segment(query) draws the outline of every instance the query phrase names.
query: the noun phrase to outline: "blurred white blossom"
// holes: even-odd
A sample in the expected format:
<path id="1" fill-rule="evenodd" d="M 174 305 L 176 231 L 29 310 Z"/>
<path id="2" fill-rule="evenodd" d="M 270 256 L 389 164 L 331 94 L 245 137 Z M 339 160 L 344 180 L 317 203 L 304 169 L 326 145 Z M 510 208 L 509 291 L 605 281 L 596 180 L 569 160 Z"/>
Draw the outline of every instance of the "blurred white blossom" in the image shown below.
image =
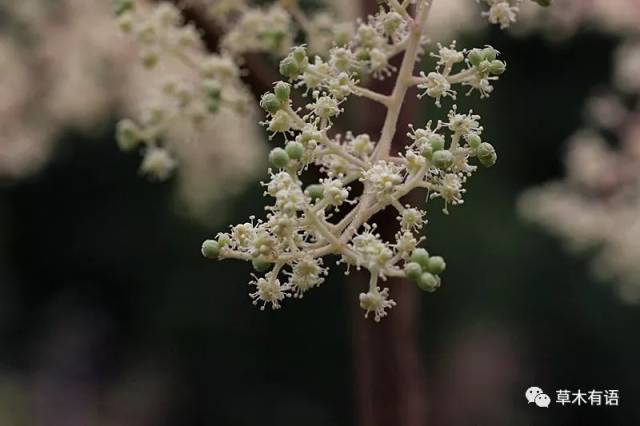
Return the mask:
<path id="1" fill-rule="evenodd" d="M 70 127 L 89 133 L 114 114 L 153 116 L 170 110 L 175 103 L 182 87 L 193 79 L 193 72 L 176 61 L 165 61 L 153 70 L 144 70 L 137 59 L 146 52 L 119 35 L 110 0 L 60 0 L 53 4 L 43 0 L 24 0 L 19 2 L 0 0 L 0 7 L 9 12 L 6 19 L 13 24 L 0 33 L 0 86 L 8 88 L 0 99 L 0 177 L 18 178 L 37 171 L 48 159 L 59 136 Z M 194 111 L 194 126 L 175 123 L 162 135 L 167 150 L 161 157 L 156 149 L 146 156 L 141 172 L 154 174 L 158 178 L 165 178 L 180 163 L 177 183 L 181 200 L 190 212 L 209 217 L 211 208 L 234 191 L 238 191 L 254 176 L 264 148 L 250 108 L 239 114 L 225 112 L 216 120 L 198 120 L 205 112 Z M 226 88 L 230 101 L 246 96 L 240 89 Z M 208 63 L 213 72 L 219 72 L 225 64 Z M 139 3 L 146 8 L 146 2 Z"/>
<path id="2" fill-rule="evenodd" d="M 580 250 L 589 249 L 594 255 L 593 268 L 598 277 L 615 281 L 622 300 L 632 303 L 640 303 L 640 102 L 640 85 L 638 81 L 640 74 L 640 62 L 636 42 L 630 41 L 619 48 L 615 55 L 614 85 L 636 100 L 635 109 L 627 109 L 624 104 L 613 92 L 589 100 L 587 104 L 587 121 L 592 124 L 590 128 L 578 131 L 569 141 L 566 159 L 566 178 L 527 191 L 520 200 L 520 212 L 527 218 L 543 226 L 566 241 L 570 247 Z M 616 137 L 617 148 L 606 140 L 599 127 Z"/>

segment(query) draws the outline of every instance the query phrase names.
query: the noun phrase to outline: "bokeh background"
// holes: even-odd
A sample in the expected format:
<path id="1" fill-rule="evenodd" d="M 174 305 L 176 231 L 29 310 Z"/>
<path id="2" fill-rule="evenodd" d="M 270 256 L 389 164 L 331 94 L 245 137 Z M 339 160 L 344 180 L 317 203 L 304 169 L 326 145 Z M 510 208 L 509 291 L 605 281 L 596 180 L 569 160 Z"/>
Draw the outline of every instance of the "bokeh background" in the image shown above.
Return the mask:
<path id="1" fill-rule="evenodd" d="M 20 179 L 5 177 L 0 183 L 0 426 L 68 425 L 355 425 L 352 311 L 357 302 L 337 269 L 326 283 L 307 297 L 276 312 L 261 312 L 250 304 L 246 285 L 251 266 L 242 263 L 205 261 L 199 253 L 200 242 L 232 222 L 260 212 L 264 174 L 220 204 L 208 220 L 194 220 L 176 195 L 175 181 L 150 184 L 138 174 L 138 158 L 119 152 L 113 137 L 116 118 L 115 112 L 87 130 L 66 129 L 58 135 L 51 158 L 40 170 Z M 562 175 L 566 138 L 584 123 L 584 100 L 610 81 L 613 52 L 620 38 L 588 27 L 567 38 L 553 40 L 536 32 L 516 36 L 495 30 L 459 37 L 461 47 L 488 44 L 498 47 L 510 66 L 489 101 L 462 100 L 483 116 L 486 137 L 497 147 L 499 163 L 471 179 L 464 205 L 445 217 L 433 203 L 427 232 L 428 244 L 448 260 L 443 287 L 434 294 L 421 293 L 419 348 L 426 379 L 429 425 L 640 425 L 639 307 L 621 302 L 610 282 L 594 279 L 586 256 L 574 256 L 560 241 L 522 220 L 515 206 L 523 190 Z M 524 391 L 535 384 L 554 396 L 556 389 L 618 389 L 621 396 L 619 407 L 533 407 L 525 403 Z M 443 111 L 420 109 L 417 124 Z"/>

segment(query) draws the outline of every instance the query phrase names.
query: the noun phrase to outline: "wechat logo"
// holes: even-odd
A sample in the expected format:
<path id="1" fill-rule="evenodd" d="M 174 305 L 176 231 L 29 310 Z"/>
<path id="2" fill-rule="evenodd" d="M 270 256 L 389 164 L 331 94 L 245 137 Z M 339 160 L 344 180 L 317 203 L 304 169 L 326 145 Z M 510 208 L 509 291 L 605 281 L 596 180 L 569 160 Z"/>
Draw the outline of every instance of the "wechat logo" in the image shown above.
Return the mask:
<path id="1" fill-rule="evenodd" d="M 550 404 L 551 400 L 549 396 L 543 392 L 541 388 L 534 386 L 527 388 L 525 396 L 529 404 L 534 403 L 539 407 L 548 408 Z"/>

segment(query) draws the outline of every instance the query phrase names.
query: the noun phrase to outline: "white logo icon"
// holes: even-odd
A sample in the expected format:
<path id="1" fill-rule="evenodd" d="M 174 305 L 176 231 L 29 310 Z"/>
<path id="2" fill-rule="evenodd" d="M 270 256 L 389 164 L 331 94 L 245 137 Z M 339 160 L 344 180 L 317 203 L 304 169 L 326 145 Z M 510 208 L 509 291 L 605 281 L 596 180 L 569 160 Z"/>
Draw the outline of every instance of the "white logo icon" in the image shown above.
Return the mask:
<path id="1" fill-rule="evenodd" d="M 527 398 L 528 403 L 535 403 L 539 407 L 543 407 L 545 408 L 549 407 L 551 400 L 549 396 L 545 394 L 541 388 L 533 386 L 526 390 L 525 394 L 526 400 Z"/>

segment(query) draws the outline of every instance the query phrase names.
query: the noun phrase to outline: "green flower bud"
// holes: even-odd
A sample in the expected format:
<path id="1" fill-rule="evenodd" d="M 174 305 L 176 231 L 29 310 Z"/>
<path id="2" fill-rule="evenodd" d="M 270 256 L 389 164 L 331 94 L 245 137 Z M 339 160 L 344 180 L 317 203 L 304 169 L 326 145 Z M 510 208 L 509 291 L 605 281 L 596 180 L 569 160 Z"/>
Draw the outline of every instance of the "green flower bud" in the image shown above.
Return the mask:
<path id="1" fill-rule="evenodd" d="M 538 4 L 543 7 L 547 7 L 551 5 L 552 4 L 552 0 L 532 0 L 534 1 Z"/>
<path id="2" fill-rule="evenodd" d="M 438 288 L 440 287 L 440 279 L 436 276 L 428 272 L 424 272 L 420 277 L 417 282 L 418 287 L 422 290 L 430 292 L 434 292 Z"/>
<path id="3" fill-rule="evenodd" d="M 453 164 L 454 158 L 453 154 L 448 150 L 441 150 L 434 153 L 432 159 L 433 164 L 438 168 L 442 170 L 446 170 Z"/>
<path id="4" fill-rule="evenodd" d="M 257 259 L 253 259 L 252 261 L 252 265 L 254 269 L 258 272 L 264 272 L 270 269 L 272 265 L 272 263 L 263 260 Z"/>
<path id="5" fill-rule="evenodd" d="M 289 78 L 291 80 L 296 78 L 301 72 L 299 63 L 291 56 L 286 56 L 280 63 L 279 70 L 282 75 Z"/>
<path id="6" fill-rule="evenodd" d="M 485 47 L 487 48 L 482 49 L 482 53 L 483 59 L 488 61 L 492 61 L 496 59 L 498 53 L 497 50 L 490 46 Z"/>
<path id="7" fill-rule="evenodd" d="M 431 160 L 433 155 L 433 150 L 432 146 L 428 145 L 425 145 L 422 150 L 421 153 L 421 154 L 423 157 L 428 159 Z"/>
<path id="8" fill-rule="evenodd" d="M 475 133 L 469 133 L 465 138 L 470 147 L 476 150 L 481 143 L 481 139 L 479 135 Z"/>
<path id="9" fill-rule="evenodd" d="M 303 63 L 307 57 L 307 53 L 305 47 L 301 46 L 299 46 L 294 49 L 292 53 L 292 57 L 299 63 Z"/>
<path id="10" fill-rule="evenodd" d="M 131 11 L 135 8 L 135 4 L 133 0 L 113 0 L 113 10 L 116 16 L 120 16 L 127 12 Z"/>
<path id="11" fill-rule="evenodd" d="M 117 143 L 121 150 L 125 151 L 129 151 L 135 149 L 141 141 L 140 134 L 140 130 L 138 126 L 131 120 L 125 119 L 118 122 L 117 126 L 116 135 Z"/>
<path id="12" fill-rule="evenodd" d="M 280 101 L 284 103 L 289 100 L 290 95 L 291 91 L 291 85 L 285 82 L 281 81 L 277 83 L 276 84 L 274 90 L 275 95 L 279 101 Z"/>
<path id="13" fill-rule="evenodd" d="M 229 245 L 231 241 L 229 235 L 225 234 L 220 234 L 217 241 L 219 245 L 220 249 Z"/>
<path id="14" fill-rule="evenodd" d="M 429 255 L 429 254 L 425 249 L 421 248 L 418 248 L 413 251 L 409 261 L 417 263 L 423 268 L 426 269 L 428 265 Z"/>
<path id="15" fill-rule="evenodd" d="M 280 168 L 286 168 L 290 160 L 289 156 L 284 149 L 278 147 L 272 150 L 269 155 L 269 160 L 271 164 L 275 167 Z"/>
<path id="16" fill-rule="evenodd" d="M 285 148 L 286 152 L 291 159 L 298 160 L 302 158 L 305 152 L 305 149 L 303 145 L 299 142 L 292 141 L 287 143 Z"/>
<path id="17" fill-rule="evenodd" d="M 260 102 L 260 107 L 271 114 L 275 114 L 282 106 L 280 101 L 275 94 L 269 92 L 262 95 Z"/>
<path id="18" fill-rule="evenodd" d="M 481 73 L 486 75 L 487 74 L 490 72 L 491 62 L 487 60 L 484 60 L 480 62 L 480 63 L 477 67 L 478 71 Z"/>
<path id="19" fill-rule="evenodd" d="M 305 194 L 306 194 L 314 200 L 318 199 L 322 199 L 324 196 L 324 189 L 322 185 L 318 184 L 312 184 L 314 185 L 309 185 L 305 190 Z"/>
<path id="20" fill-rule="evenodd" d="M 418 281 L 421 276 L 423 272 L 422 268 L 420 264 L 416 262 L 409 262 L 404 265 L 404 267 L 405 275 L 410 279 L 414 281 Z"/>
<path id="21" fill-rule="evenodd" d="M 467 57 L 470 63 L 474 66 L 478 66 L 484 58 L 484 56 L 481 50 L 479 49 L 473 49 L 468 53 Z"/>
<path id="22" fill-rule="evenodd" d="M 477 157 L 481 164 L 486 167 L 491 167 L 496 163 L 497 159 L 497 155 L 494 147 L 490 144 L 485 142 L 486 143 L 481 143 L 477 150 Z"/>
<path id="23" fill-rule="evenodd" d="M 426 269 L 433 274 L 438 275 L 442 273 L 445 269 L 446 268 L 446 264 L 444 260 L 441 256 L 433 256 L 429 258 L 427 267 Z"/>
<path id="24" fill-rule="evenodd" d="M 201 252 L 204 257 L 210 259 L 216 259 L 219 257 L 220 247 L 218 242 L 213 240 L 205 240 L 202 245 Z"/>
<path id="25" fill-rule="evenodd" d="M 444 137 L 443 136 L 438 134 L 433 134 L 429 139 L 429 144 L 431 145 L 433 152 L 435 152 L 444 149 L 445 141 Z"/>
<path id="26" fill-rule="evenodd" d="M 499 75 L 503 74 L 506 70 L 506 63 L 502 61 L 498 60 L 494 60 L 492 61 L 491 61 L 488 69 L 490 73 L 495 75 Z"/>

